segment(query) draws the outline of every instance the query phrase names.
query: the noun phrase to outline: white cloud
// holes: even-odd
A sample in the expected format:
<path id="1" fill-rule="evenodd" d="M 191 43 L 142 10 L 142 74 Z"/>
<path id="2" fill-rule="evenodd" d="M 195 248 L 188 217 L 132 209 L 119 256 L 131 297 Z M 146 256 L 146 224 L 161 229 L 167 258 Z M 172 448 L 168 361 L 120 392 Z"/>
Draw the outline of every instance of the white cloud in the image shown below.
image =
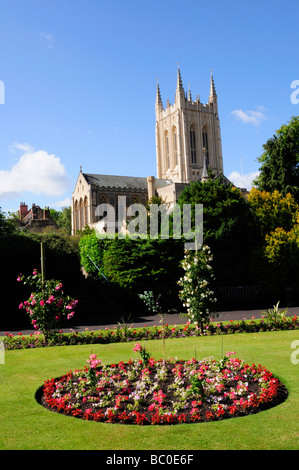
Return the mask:
<path id="1" fill-rule="evenodd" d="M 71 198 L 66 198 L 63 200 L 58 201 L 55 203 L 51 205 L 54 207 L 60 209 L 62 209 L 66 207 L 70 207 L 71 205 Z"/>
<path id="2" fill-rule="evenodd" d="M 253 180 L 259 175 L 259 171 L 257 171 L 246 174 L 241 175 L 239 172 L 235 171 L 228 176 L 229 180 L 238 187 L 243 188 L 247 188 L 245 189 L 250 190 L 252 187 Z"/>
<path id="3" fill-rule="evenodd" d="M 20 150 L 26 153 L 33 152 L 34 150 L 34 149 L 30 144 L 26 143 L 19 143 L 15 142 L 9 147 L 9 151 L 14 154 L 18 150 Z"/>
<path id="4" fill-rule="evenodd" d="M 48 48 L 52 48 L 54 43 L 54 37 L 50 34 L 44 32 L 40 32 L 40 35 L 41 37 L 46 39 L 48 46 Z"/>
<path id="5" fill-rule="evenodd" d="M 245 112 L 246 111 L 240 110 L 236 110 L 232 111 L 232 113 L 236 118 L 238 120 L 243 122 L 247 124 L 252 124 L 256 126 L 260 125 L 261 122 L 267 119 L 267 117 L 264 113 L 264 108 L 263 106 L 259 106 L 258 105 L 257 110 L 249 110 Z"/>
<path id="6" fill-rule="evenodd" d="M 49 154 L 44 150 L 35 151 L 29 144 L 20 144 L 14 143 L 12 148 L 18 148 L 26 151 L 19 159 L 15 165 L 9 170 L 0 170 L 0 197 L 4 198 L 15 197 L 24 192 L 30 192 L 36 194 L 43 194 L 53 196 L 58 196 L 64 194 L 68 188 L 69 184 L 68 176 L 65 168 L 58 157 Z"/>

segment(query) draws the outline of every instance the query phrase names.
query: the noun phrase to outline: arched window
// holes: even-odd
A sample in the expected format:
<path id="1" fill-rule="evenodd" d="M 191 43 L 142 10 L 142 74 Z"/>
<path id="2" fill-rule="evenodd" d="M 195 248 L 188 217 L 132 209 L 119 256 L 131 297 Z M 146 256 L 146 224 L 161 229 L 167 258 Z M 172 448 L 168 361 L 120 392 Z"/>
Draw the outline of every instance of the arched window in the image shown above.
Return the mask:
<path id="1" fill-rule="evenodd" d="M 175 167 L 178 163 L 178 157 L 177 140 L 177 135 L 176 128 L 173 128 L 173 142 L 174 146 L 173 144 L 174 150 L 174 161 Z"/>
<path id="2" fill-rule="evenodd" d="M 193 125 L 191 125 L 190 132 L 190 147 L 191 159 L 191 163 L 195 163 L 197 162 L 196 149 L 196 141 L 195 126 Z"/>
<path id="3" fill-rule="evenodd" d="M 85 196 L 84 201 L 84 225 L 85 227 L 88 223 L 88 201 L 87 196 Z"/>
<path id="4" fill-rule="evenodd" d="M 83 202 L 82 198 L 80 198 L 79 205 L 79 230 L 83 230 L 84 226 L 84 222 L 83 215 L 84 215 L 83 208 Z"/>
<path id="5" fill-rule="evenodd" d="M 207 164 L 209 163 L 209 159 L 208 142 L 208 130 L 206 126 L 203 129 L 202 134 L 203 148 L 207 149 L 206 150 Z"/>
<path id="6" fill-rule="evenodd" d="M 170 163 L 169 146 L 169 138 L 168 133 L 166 130 L 165 137 L 166 143 L 165 141 L 166 149 L 166 166 L 168 170 L 170 167 Z"/>
<path id="7" fill-rule="evenodd" d="M 131 199 L 131 204 L 139 204 L 141 203 L 140 199 L 137 195 L 133 195 Z"/>
<path id="8" fill-rule="evenodd" d="M 98 206 L 100 206 L 102 204 L 108 204 L 108 199 L 107 195 L 103 194 L 101 194 L 98 199 Z M 107 214 L 106 210 L 102 216 L 98 216 L 96 217 L 97 221 L 99 221 L 104 218 Z"/>
<path id="9" fill-rule="evenodd" d="M 76 233 L 79 229 L 79 204 L 77 199 L 75 202 L 74 223 L 74 232 Z"/>

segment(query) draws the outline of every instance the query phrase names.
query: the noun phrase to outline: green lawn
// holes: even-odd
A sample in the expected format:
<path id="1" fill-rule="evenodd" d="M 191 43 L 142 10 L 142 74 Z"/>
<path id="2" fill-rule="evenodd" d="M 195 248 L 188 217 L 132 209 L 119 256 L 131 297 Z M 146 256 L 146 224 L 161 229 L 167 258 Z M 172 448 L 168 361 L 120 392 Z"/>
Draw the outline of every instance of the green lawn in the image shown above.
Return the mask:
<path id="1" fill-rule="evenodd" d="M 62 375 L 72 369 L 83 368 L 90 353 L 95 353 L 106 364 L 137 357 L 132 350 L 134 343 L 121 343 L 44 348 L 10 351 L 5 351 L 5 364 L 0 364 L 0 449 L 19 450 L 175 450 L 197 450 L 202 449 L 225 450 L 250 449 L 287 450 L 299 448 L 299 391 L 299 364 L 295 365 L 291 363 L 291 342 L 299 339 L 299 331 L 289 331 L 227 335 L 194 338 L 166 339 L 166 356 L 175 356 L 185 359 L 193 357 L 202 358 L 212 355 L 216 358 L 220 358 L 223 352 L 236 351 L 236 356 L 251 364 L 255 363 L 264 365 L 284 382 L 289 391 L 289 397 L 283 404 L 255 415 L 216 422 L 167 426 L 129 426 L 85 421 L 46 410 L 36 402 L 34 396 L 37 389 L 46 379 Z M 146 343 L 147 348 L 155 358 L 162 358 L 162 341 L 154 340 Z"/>

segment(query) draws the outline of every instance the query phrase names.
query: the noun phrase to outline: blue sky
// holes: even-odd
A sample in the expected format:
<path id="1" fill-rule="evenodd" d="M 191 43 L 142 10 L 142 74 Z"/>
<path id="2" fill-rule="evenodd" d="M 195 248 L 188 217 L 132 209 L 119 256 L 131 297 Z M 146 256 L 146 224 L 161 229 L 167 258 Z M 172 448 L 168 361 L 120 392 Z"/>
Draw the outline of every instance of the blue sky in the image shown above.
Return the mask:
<path id="1" fill-rule="evenodd" d="M 249 187 L 252 176 L 259 168 L 257 157 L 261 155 L 263 144 L 285 123 L 298 114 L 299 104 L 291 103 L 291 83 L 299 79 L 298 60 L 298 0 L 216 0 L 208 2 L 200 0 L 1 0 L 0 8 L 0 206 L 5 212 L 18 210 L 20 201 L 60 209 L 69 203 L 81 166 L 85 172 L 94 173 L 139 176 L 156 175 L 155 134 L 155 107 L 156 81 L 158 77 L 163 102 L 174 101 L 178 61 L 185 91 L 189 85 L 194 99 L 198 93 L 203 103 L 208 102 L 210 74 L 212 68 L 218 97 L 225 175 L 240 183 L 237 173 L 242 173 L 242 184 Z"/>

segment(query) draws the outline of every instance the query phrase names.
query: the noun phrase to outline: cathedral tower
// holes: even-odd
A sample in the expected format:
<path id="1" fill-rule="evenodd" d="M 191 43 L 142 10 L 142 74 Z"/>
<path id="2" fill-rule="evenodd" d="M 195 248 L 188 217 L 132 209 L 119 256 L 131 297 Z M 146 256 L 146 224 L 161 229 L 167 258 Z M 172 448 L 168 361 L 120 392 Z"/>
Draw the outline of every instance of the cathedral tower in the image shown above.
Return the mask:
<path id="1" fill-rule="evenodd" d="M 159 84 L 157 84 L 156 105 L 156 142 L 157 178 L 168 179 L 181 183 L 189 183 L 206 177 L 207 166 L 217 175 L 223 172 L 222 150 L 217 96 L 213 78 L 211 73 L 210 91 L 208 103 L 204 104 L 200 102 L 199 95 L 193 102 L 190 89 L 188 94 L 184 91 L 180 70 L 178 66 L 175 100 L 172 106 L 167 99 L 167 105 L 164 109 L 160 91 Z"/>

